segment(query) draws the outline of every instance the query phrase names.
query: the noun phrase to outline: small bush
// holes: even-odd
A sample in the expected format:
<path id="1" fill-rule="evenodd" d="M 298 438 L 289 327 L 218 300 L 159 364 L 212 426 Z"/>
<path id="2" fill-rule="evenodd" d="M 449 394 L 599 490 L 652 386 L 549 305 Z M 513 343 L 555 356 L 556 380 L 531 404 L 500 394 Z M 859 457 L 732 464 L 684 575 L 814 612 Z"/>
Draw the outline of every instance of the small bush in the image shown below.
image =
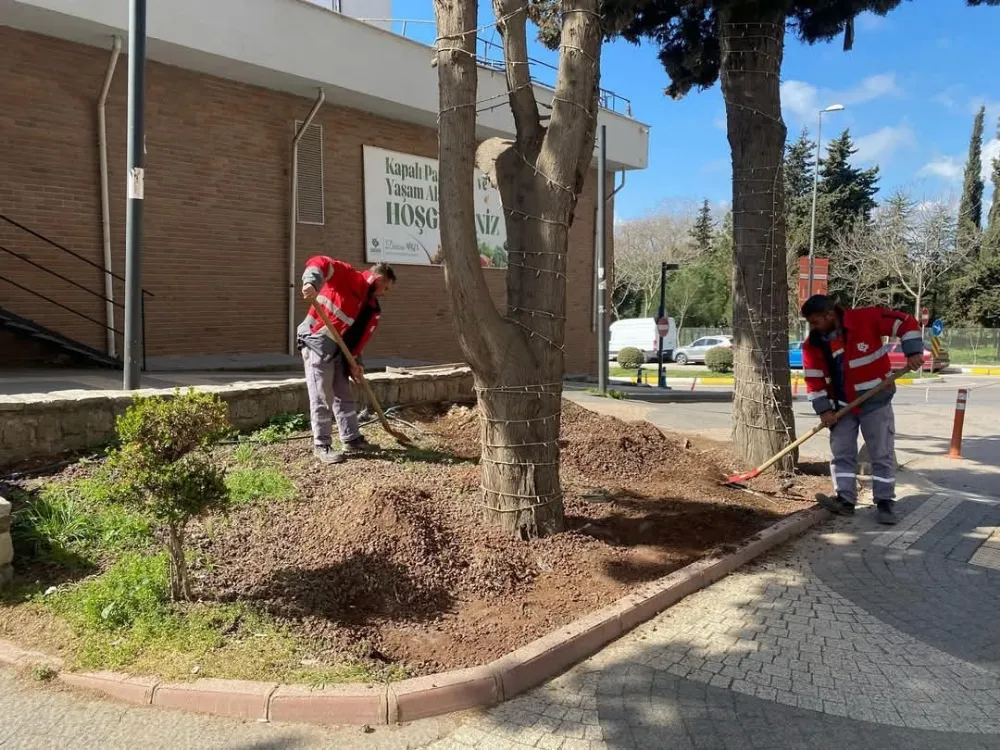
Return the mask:
<path id="1" fill-rule="evenodd" d="M 227 473 L 225 482 L 230 494 L 231 503 L 238 505 L 264 500 L 274 500 L 285 501 L 294 497 L 295 486 L 278 468 L 264 467 L 262 468 L 245 468 L 233 470 Z"/>
<path id="2" fill-rule="evenodd" d="M 717 346 L 709 350 L 706 354 L 706 365 L 710 371 L 717 373 L 728 373 L 733 371 L 733 350 L 729 347 Z"/>
<path id="3" fill-rule="evenodd" d="M 625 369 L 636 369 L 642 366 L 645 361 L 645 354 L 640 350 L 633 347 L 625 347 L 618 352 L 618 362 L 619 366 Z"/>
<path id="4" fill-rule="evenodd" d="M 183 547 L 184 530 L 189 520 L 213 509 L 225 507 L 229 500 L 229 493 L 225 483 L 225 471 L 206 450 L 230 431 L 227 405 L 215 395 L 195 392 L 192 388 L 187 394 L 176 393 L 174 399 L 152 398 L 137 398 L 116 424 L 121 447 L 108 456 L 107 473 L 117 498 L 123 502 L 142 508 L 167 528 L 170 559 L 171 596 L 175 599 L 190 599 L 191 593 Z"/>

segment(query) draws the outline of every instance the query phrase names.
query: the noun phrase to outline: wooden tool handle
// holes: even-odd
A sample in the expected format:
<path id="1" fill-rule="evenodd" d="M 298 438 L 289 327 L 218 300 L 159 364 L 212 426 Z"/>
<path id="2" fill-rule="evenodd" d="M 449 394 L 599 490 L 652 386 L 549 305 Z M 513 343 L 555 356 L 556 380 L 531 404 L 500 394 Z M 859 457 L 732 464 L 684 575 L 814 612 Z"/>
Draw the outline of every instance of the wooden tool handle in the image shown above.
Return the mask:
<path id="1" fill-rule="evenodd" d="M 866 392 L 835 413 L 835 418 L 838 422 L 842 417 L 865 402 L 897 380 L 906 370 L 893 373 L 882 381 L 875 387 Z M 824 425 L 820 423 L 805 434 L 797 439 L 756 469 L 756 473 L 761 473 L 824 429 Z"/>

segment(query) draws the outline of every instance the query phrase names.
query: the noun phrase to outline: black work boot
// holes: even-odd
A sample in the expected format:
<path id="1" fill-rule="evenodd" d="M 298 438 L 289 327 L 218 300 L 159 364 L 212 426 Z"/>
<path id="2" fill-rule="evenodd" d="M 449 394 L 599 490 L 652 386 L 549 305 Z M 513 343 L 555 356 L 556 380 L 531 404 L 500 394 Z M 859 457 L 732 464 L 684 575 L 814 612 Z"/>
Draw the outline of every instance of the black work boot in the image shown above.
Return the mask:
<path id="1" fill-rule="evenodd" d="M 885 525 L 895 525 L 898 521 L 898 517 L 895 512 L 894 507 L 895 503 L 891 500 L 883 500 L 876 503 L 876 519 L 877 523 Z"/>
<path id="2" fill-rule="evenodd" d="M 343 444 L 343 452 L 346 457 L 356 457 L 370 452 L 374 448 L 362 435 L 357 438 Z"/>
<path id="3" fill-rule="evenodd" d="M 846 501 L 839 495 L 833 497 L 821 494 L 816 494 L 817 501 L 823 508 L 836 515 L 854 516 L 855 511 L 855 505 Z"/>
<path id="4" fill-rule="evenodd" d="M 344 454 L 335 450 L 330 446 L 315 446 L 314 451 L 314 455 L 322 464 L 341 464 L 346 460 Z"/>

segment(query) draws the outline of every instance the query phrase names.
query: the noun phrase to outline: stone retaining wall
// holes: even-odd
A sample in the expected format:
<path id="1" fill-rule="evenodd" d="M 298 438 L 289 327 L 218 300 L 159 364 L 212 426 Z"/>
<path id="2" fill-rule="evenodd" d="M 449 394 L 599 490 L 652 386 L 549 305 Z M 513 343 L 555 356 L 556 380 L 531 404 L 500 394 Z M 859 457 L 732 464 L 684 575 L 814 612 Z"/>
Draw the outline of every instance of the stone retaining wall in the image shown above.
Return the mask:
<path id="1" fill-rule="evenodd" d="M 10 534 L 11 512 L 11 503 L 0 496 L 0 589 L 2 589 L 11 581 L 12 575 L 13 546 Z"/>
<path id="2" fill-rule="evenodd" d="M 133 393 L 121 391 L 64 391 L 48 394 L 29 394 L 0 397 L 0 468 L 28 459 L 53 456 L 64 452 L 97 448 L 113 439 L 115 420 L 130 404 L 134 394 L 172 396 L 173 390 L 144 389 Z M 197 390 L 216 393 L 228 403 L 232 424 L 239 429 L 252 429 L 260 426 L 276 415 L 291 412 L 308 412 L 307 392 L 303 378 L 279 381 L 243 382 L 220 386 L 198 386 Z M 371 374 L 368 379 L 383 408 L 430 402 L 466 401 L 474 398 L 472 374 L 466 366 L 441 369 Z M 3 558 L 3 544 L 0 540 L 0 562 Z"/>

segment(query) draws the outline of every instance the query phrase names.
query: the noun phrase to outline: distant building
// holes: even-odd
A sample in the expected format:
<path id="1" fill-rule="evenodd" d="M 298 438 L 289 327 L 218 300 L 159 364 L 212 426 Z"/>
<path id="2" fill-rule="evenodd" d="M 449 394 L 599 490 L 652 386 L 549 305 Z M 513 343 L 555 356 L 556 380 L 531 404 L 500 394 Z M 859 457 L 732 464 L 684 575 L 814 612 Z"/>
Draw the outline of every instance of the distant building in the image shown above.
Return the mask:
<path id="1" fill-rule="evenodd" d="M 305 258 L 322 252 L 361 266 L 384 257 L 397 265 L 399 290 L 386 302 L 382 328 L 368 351 L 369 360 L 461 362 L 436 251 L 437 76 L 427 44 L 403 36 L 401 24 L 388 22 L 391 0 L 172 0 L 148 4 L 148 47 L 144 247 L 145 339 L 149 368 L 205 365 L 208 357 L 239 356 L 248 366 L 289 356 L 290 332 L 306 310 L 300 299 L 289 306 Z M 123 282 L 116 278 L 107 301 L 102 268 L 124 276 L 128 2 L 121 0 L 0 0 L 0 248 L 0 311 L 0 366 L 40 361 L 56 350 L 121 356 Z M 566 342 L 568 371 L 594 371 L 594 256 L 596 179 L 590 179 L 580 202 L 571 235 Z M 604 91 L 600 122 L 608 126 L 610 170 L 643 169 L 647 161 L 648 128 L 632 118 L 625 101 Z M 503 226 L 495 191 L 478 186 L 480 246 L 494 300 L 502 307 L 505 297 Z M 513 134 L 513 122 L 504 98 L 505 76 L 485 61 L 480 70 L 480 97 L 500 103 L 479 113 L 479 137 Z M 326 97 L 310 128 L 302 131 L 297 166 L 294 278 L 290 279 L 292 141 L 323 88 Z M 98 104 L 117 36 L 123 45 L 105 101 L 108 191 L 102 198 Z M 107 203 L 110 243 L 106 252 L 102 208 Z M 551 90 L 537 86 L 540 101 L 551 100 Z"/>

